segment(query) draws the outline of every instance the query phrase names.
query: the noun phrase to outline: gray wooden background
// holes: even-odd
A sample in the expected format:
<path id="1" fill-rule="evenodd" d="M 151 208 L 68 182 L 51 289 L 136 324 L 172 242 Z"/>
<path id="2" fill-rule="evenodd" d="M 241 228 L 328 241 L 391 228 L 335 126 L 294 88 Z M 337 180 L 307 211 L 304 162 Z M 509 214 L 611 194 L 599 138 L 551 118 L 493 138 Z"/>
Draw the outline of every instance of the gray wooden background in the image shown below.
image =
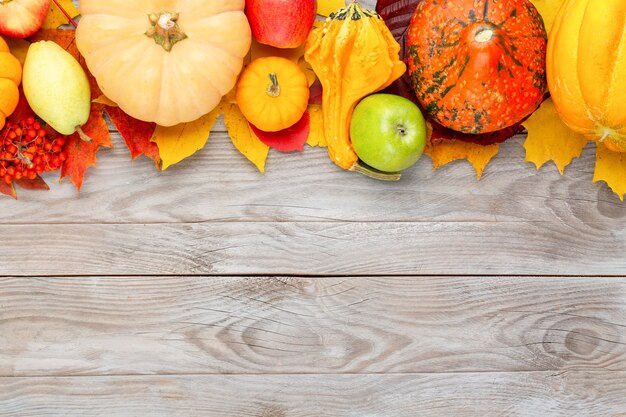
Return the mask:
<path id="1" fill-rule="evenodd" d="M 553 165 L 538 171 L 524 160 L 521 137 L 506 142 L 478 184 L 469 163 L 455 163 L 433 172 L 426 157 L 397 184 L 379 183 L 334 167 L 322 149 L 307 149 L 304 154 L 271 154 L 264 177 L 233 148 L 220 122 L 208 146 L 190 159 L 160 174 L 145 157 L 132 162 L 120 136 L 114 132 L 115 150 L 99 152 L 98 167 L 90 170 L 80 195 L 70 184 L 53 184 L 50 192 L 20 191 L 20 202 L 0 198 L 0 416 L 205 416 L 228 417 L 598 416 L 626 416 L 626 206 L 604 185 L 591 185 L 595 157 L 591 147 L 560 177 Z"/>

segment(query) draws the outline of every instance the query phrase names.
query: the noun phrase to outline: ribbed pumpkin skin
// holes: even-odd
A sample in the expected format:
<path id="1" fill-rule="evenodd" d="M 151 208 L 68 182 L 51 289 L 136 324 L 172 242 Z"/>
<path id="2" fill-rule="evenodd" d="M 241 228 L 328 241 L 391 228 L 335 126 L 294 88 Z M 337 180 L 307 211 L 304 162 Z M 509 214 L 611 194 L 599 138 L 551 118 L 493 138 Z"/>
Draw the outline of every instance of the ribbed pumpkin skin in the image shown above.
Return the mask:
<path id="1" fill-rule="evenodd" d="M 626 0 L 567 0 L 560 9 L 551 32 L 548 48 L 548 74 L 549 88 L 556 107 L 563 121 L 572 129 L 593 140 L 601 141 L 612 151 L 626 152 Z"/>
<path id="2" fill-rule="evenodd" d="M 408 60 L 411 82 L 420 102 L 430 116 L 445 127 L 465 133 L 476 134 L 492 132 L 514 125 L 532 113 L 540 104 L 547 88 L 545 64 L 547 36 L 543 22 L 535 7 L 527 0 L 421 0 L 414 14 L 408 32 Z"/>
<path id="3" fill-rule="evenodd" d="M 103 93 L 125 112 L 135 118 L 165 126 L 170 126 L 195 120 L 213 110 L 227 93 L 234 87 L 251 43 L 251 32 L 244 10 L 245 0 L 80 0 L 81 19 L 76 32 L 77 46 Z M 164 16 L 165 12 L 178 15 L 177 23 L 186 37 L 173 45 L 169 51 L 155 40 L 157 36 L 148 35 L 153 27 L 149 15 Z"/>

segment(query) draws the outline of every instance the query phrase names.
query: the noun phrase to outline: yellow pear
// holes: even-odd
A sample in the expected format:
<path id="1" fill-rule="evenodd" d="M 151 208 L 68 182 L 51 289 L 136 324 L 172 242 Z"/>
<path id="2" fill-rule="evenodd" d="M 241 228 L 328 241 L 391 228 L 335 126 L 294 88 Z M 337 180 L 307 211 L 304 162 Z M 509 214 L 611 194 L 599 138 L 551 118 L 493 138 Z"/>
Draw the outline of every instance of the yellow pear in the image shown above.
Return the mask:
<path id="1" fill-rule="evenodd" d="M 91 93 L 88 79 L 82 67 L 74 57 L 55 43 L 51 41 L 41 41 L 32 44 L 29 48 L 23 68 L 23 87 L 25 96 L 33 111 L 56 131 L 64 135 L 69 135 L 78 132 L 84 140 L 91 141 L 82 131 L 81 127 L 87 122 L 90 114 L 91 100 Z"/>

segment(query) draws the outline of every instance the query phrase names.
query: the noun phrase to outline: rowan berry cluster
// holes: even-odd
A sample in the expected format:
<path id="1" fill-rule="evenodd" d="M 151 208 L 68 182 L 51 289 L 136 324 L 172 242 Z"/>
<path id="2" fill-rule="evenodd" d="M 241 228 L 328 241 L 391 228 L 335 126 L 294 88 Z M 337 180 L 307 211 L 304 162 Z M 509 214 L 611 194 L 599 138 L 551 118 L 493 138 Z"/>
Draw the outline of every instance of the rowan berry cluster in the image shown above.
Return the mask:
<path id="1" fill-rule="evenodd" d="M 43 173 L 60 169 L 67 156 L 64 150 L 65 138 L 59 137 L 50 139 L 48 133 L 32 116 L 18 123 L 7 122 L 5 128 L 0 131 L 0 179 L 7 184 L 23 178 L 33 180 Z"/>

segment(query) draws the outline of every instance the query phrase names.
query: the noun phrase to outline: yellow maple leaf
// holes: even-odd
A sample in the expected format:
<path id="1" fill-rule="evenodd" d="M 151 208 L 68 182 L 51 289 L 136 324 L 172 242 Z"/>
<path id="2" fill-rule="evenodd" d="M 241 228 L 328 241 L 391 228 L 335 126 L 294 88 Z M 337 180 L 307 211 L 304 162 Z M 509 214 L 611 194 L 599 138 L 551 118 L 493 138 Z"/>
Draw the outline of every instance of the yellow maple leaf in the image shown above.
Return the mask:
<path id="1" fill-rule="evenodd" d="M 54 2 L 51 2 L 50 10 L 41 28 L 48 29 L 56 29 L 59 27 L 70 23 L 67 18 Z M 72 2 L 71 0 L 57 0 L 63 9 L 73 18 L 77 17 L 79 14 L 79 12 Z"/>
<path id="2" fill-rule="evenodd" d="M 118 107 L 117 103 L 114 102 L 104 95 L 101 95 L 95 99 L 92 100 L 92 103 L 96 103 L 103 104 L 109 107 Z"/>
<path id="3" fill-rule="evenodd" d="M 307 144 L 312 147 L 326 147 L 327 145 L 324 134 L 323 124 L 323 120 L 322 105 L 313 104 L 309 105 L 308 109 L 310 117 L 310 127 L 309 136 L 307 140 Z"/>
<path id="4" fill-rule="evenodd" d="M 480 180 L 486 167 L 493 157 L 497 155 L 499 150 L 499 144 L 494 144 L 486 146 L 454 140 L 445 140 L 435 144 L 431 144 L 429 139 L 424 153 L 432 159 L 434 170 L 453 161 L 464 159 L 468 160 L 475 170 L 477 175 L 477 179 Z"/>
<path id="5" fill-rule="evenodd" d="M 551 99 L 547 99 L 541 106 L 523 125 L 528 131 L 528 137 L 523 145 L 526 150 L 526 161 L 534 163 L 538 169 L 549 161 L 553 161 L 562 175 L 566 166 L 570 164 L 573 159 L 580 156 L 588 141 L 585 137 L 571 130 L 562 122 Z"/>
<path id="6" fill-rule="evenodd" d="M 221 113 L 221 106 L 219 106 L 208 114 L 193 122 L 181 124 L 171 127 L 167 127 L 157 126 L 150 141 L 157 143 L 162 163 L 162 170 L 166 170 L 169 167 L 182 161 L 204 147 L 209 138 L 212 129 L 217 119 Z"/>
<path id="7" fill-rule="evenodd" d="M 258 168 L 261 173 L 265 173 L 265 165 L 269 152 L 269 147 L 260 141 L 252 131 L 247 121 L 236 104 L 224 104 L 224 122 L 232 142 L 235 147 L 251 162 Z"/>
<path id="8" fill-rule="evenodd" d="M 621 201 L 624 201 L 624 196 L 626 193 L 626 153 L 620 153 L 611 151 L 602 144 L 596 143 L 596 163 L 593 182 L 604 181 L 619 197 Z"/>
<path id="9" fill-rule="evenodd" d="M 328 17 L 331 13 L 335 12 L 339 9 L 345 7 L 346 5 L 344 0 L 318 0 L 317 10 L 317 14 L 324 17 Z"/>
<path id="10" fill-rule="evenodd" d="M 549 33 L 558 11 L 565 0 L 531 0 L 531 1 L 537 9 L 542 17 L 547 31 Z"/>

